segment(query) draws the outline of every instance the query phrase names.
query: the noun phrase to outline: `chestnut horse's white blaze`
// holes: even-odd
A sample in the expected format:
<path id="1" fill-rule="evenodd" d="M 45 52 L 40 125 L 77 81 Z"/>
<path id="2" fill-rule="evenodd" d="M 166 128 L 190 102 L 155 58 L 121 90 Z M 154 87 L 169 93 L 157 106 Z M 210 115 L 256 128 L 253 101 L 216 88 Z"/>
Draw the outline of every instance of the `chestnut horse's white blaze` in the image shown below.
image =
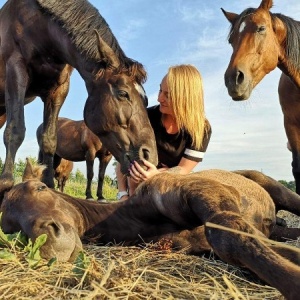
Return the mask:
<path id="1" fill-rule="evenodd" d="M 242 33 L 244 30 L 246 26 L 246 22 L 242 22 L 239 28 L 239 33 Z"/>

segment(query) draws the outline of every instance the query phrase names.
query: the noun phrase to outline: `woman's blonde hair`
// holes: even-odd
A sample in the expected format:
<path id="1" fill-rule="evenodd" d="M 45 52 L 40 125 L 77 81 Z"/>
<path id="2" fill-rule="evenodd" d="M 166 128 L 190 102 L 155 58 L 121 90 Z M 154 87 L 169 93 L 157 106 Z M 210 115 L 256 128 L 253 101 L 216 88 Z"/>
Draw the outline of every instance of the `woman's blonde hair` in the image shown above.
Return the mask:
<path id="1" fill-rule="evenodd" d="M 203 89 L 202 78 L 200 73 L 197 68 L 191 65 L 179 65 L 170 67 L 167 74 L 167 80 L 169 96 L 173 107 L 175 117 L 178 128 L 183 128 L 191 135 L 193 146 L 200 148 L 202 143 L 205 132 L 205 124 L 206 120 L 204 108 Z"/>

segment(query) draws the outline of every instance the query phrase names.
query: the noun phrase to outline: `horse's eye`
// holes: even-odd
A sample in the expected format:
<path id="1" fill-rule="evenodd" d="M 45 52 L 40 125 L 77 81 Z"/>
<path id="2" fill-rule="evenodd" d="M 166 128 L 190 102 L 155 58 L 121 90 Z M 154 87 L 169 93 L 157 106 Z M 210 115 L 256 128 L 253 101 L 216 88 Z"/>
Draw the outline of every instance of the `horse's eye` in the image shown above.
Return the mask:
<path id="1" fill-rule="evenodd" d="M 257 33 L 261 33 L 265 32 L 266 28 L 265 26 L 258 26 L 257 31 Z"/>
<path id="2" fill-rule="evenodd" d="M 129 95 L 126 91 L 122 90 L 118 90 L 118 97 L 122 98 L 123 99 L 129 100 Z"/>
<path id="3" fill-rule="evenodd" d="M 46 189 L 48 187 L 45 185 L 40 185 L 37 189 L 38 191 L 42 191 Z"/>

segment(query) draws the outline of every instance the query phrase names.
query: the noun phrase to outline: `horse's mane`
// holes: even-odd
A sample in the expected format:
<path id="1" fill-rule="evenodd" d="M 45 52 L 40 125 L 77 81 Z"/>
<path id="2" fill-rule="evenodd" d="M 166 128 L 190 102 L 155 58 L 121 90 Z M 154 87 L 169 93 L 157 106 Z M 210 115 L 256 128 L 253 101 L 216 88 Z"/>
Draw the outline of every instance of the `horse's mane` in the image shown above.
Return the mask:
<path id="1" fill-rule="evenodd" d="M 285 25 L 287 30 L 287 34 L 285 43 L 286 43 L 285 47 L 286 53 L 288 60 L 289 67 L 299 73 L 300 71 L 300 22 L 297 21 L 291 18 L 281 14 L 271 14 L 273 20 L 277 17 L 277 18 L 281 20 Z"/>
<path id="2" fill-rule="evenodd" d="M 50 15 L 53 20 L 57 22 L 66 32 L 70 36 L 72 41 L 78 50 L 86 55 L 90 59 L 99 62 L 100 58 L 98 48 L 98 42 L 94 30 L 97 30 L 100 35 L 103 39 L 110 47 L 114 51 L 120 62 L 120 71 L 126 70 L 130 76 L 134 76 L 138 82 L 143 83 L 146 79 L 146 72 L 144 69 L 143 65 L 127 57 L 121 48 L 118 42 L 104 18 L 100 14 L 98 10 L 86 0 L 37 0 L 38 3 L 46 13 Z"/>
<path id="3" fill-rule="evenodd" d="M 295 72 L 300 72 L 300 22 L 297 21 L 291 18 L 281 14 L 275 13 L 274 14 L 270 13 L 273 22 L 273 24 L 276 18 L 280 19 L 285 25 L 287 30 L 287 34 L 285 44 L 285 48 L 287 59 L 288 64 L 291 69 L 297 71 Z M 238 19 L 234 22 L 241 22 L 243 18 L 250 14 L 254 13 L 257 10 L 253 8 L 247 8 L 240 14 Z M 228 38 L 229 42 L 234 28 L 234 23 L 230 28 Z"/>

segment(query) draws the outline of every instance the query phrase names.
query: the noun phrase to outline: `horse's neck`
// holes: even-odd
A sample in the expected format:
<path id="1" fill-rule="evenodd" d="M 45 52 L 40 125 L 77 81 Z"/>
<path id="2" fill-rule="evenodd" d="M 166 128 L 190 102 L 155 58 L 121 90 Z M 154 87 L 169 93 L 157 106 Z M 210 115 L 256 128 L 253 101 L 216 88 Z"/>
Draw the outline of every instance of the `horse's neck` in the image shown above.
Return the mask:
<path id="1" fill-rule="evenodd" d="M 278 68 L 286 75 L 300 88 L 300 54 L 299 47 L 298 43 L 300 43 L 300 30 L 295 29 L 300 27 L 300 23 L 285 16 L 277 14 L 274 14 L 273 17 L 275 16 L 274 21 L 274 25 L 276 29 L 276 33 L 277 39 L 279 46 Z M 291 44 L 295 44 L 295 47 L 291 48 Z M 287 40 L 290 39 L 289 46 Z"/>

